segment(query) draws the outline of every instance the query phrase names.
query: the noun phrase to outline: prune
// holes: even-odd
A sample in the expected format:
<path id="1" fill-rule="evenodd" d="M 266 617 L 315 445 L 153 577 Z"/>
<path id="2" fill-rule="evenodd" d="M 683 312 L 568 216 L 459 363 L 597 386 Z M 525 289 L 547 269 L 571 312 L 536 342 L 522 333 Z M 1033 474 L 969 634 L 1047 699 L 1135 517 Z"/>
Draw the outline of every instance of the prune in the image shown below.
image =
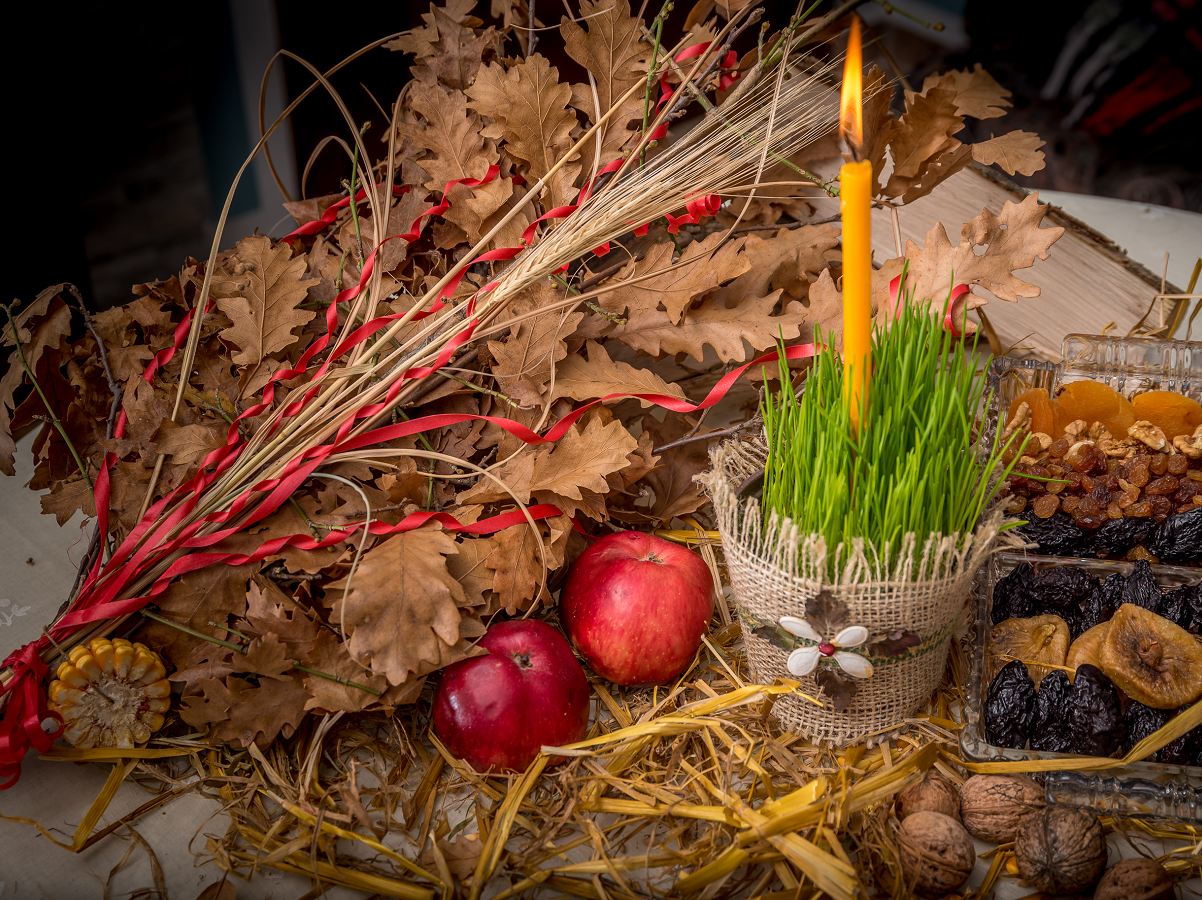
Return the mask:
<path id="1" fill-rule="evenodd" d="M 1125 577 L 1118 573 L 1112 573 L 1085 600 L 1082 610 L 1080 625 L 1085 630 L 1110 619 L 1122 601 Z"/>
<path id="2" fill-rule="evenodd" d="M 1121 603 L 1130 603 L 1154 612 L 1159 605 L 1162 597 L 1160 589 L 1156 582 L 1149 563 L 1145 560 L 1139 560 L 1135 564 L 1131 573 L 1125 580 L 1122 599 Z"/>
<path id="3" fill-rule="evenodd" d="M 1016 530 L 1018 534 L 1025 539 L 1036 543 L 1040 552 L 1051 555 L 1069 555 L 1084 538 L 1084 532 L 1076 525 L 1071 517 L 1063 513 L 1056 513 L 1046 519 L 1039 519 L 1032 510 L 1017 516 L 1027 522 Z"/>
<path id="4" fill-rule="evenodd" d="M 1122 751 L 1125 756 L 1133 747 L 1165 725 L 1169 720 L 1172 714 L 1168 711 L 1148 707 L 1135 701 L 1130 701 L 1123 717 L 1123 725 L 1125 734 L 1122 746 Z"/>
<path id="5" fill-rule="evenodd" d="M 1202 726 L 1198 726 L 1170 743 L 1157 752 L 1156 761 L 1160 763 L 1179 765 L 1192 765 L 1196 766 L 1202 764 Z M 1183 707 L 1175 713 L 1181 716 L 1189 707 Z"/>
<path id="6" fill-rule="evenodd" d="M 1099 581 L 1097 577 L 1083 569 L 1073 566 L 1054 566 L 1036 572 L 1033 580 L 1032 591 L 1039 612 L 1065 609 L 1078 606 L 1098 587 Z"/>
<path id="7" fill-rule="evenodd" d="M 1024 618 L 1033 614 L 1031 594 L 1034 572 L 1033 567 L 1028 563 L 1022 563 L 998 581 L 994 587 L 991 616 L 993 624 L 997 624 L 1006 619 L 1013 618 Z"/>
<path id="8" fill-rule="evenodd" d="M 983 708 L 986 741 L 994 746 L 1021 749 L 1025 747 L 1034 722 L 1036 695 L 1034 684 L 1025 665 L 1017 661 L 1006 664 L 990 684 Z"/>
<path id="9" fill-rule="evenodd" d="M 1059 753 L 1069 752 L 1070 743 L 1065 721 L 1068 697 L 1072 687 L 1067 675 L 1063 670 L 1054 670 L 1041 681 L 1036 698 L 1034 722 L 1030 739 L 1031 749 Z"/>
<path id="10" fill-rule="evenodd" d="M 1084 556 L 1095 556 L 1101 558 L 1112 555 L 1121 555 L 1134 546 L 1144 541 L 1153 525 L 1148 519 L 1135 517 L 1110 517 L 1083 542 L 1079 551 Z"/>
<path id="11" fill-rule="evenodd" d="M 1190 562 L 1202 560 L 1202 506 L 1191 511 L 1175 515 L 1153 527 L 1147 539 L 1148 550 L 1163 561 L 1176 562 Z M 1045 521 L 1052 522 L 1056 517 Z"/>
<path id="12" fill-rule="evenodd" d="M 1123 727 L 1118 690 L 1107 676 L 1095 666 L 1087 663 L 1077 668 L 1072 690 L 1069 694 L 1065 719 L 1070 745 L 1070 752 L 1090 756 L 1108 757 L 1120 752 L 1123 738 Z"/>
<path id="13" fill-rule="evenodd" d="M 1202 583 L 1195 585 L 1187 585 L 1163 594 L 1160 603 L 1154 612 L 1193 634 L 1198 634 L 1202 629 Z"/>

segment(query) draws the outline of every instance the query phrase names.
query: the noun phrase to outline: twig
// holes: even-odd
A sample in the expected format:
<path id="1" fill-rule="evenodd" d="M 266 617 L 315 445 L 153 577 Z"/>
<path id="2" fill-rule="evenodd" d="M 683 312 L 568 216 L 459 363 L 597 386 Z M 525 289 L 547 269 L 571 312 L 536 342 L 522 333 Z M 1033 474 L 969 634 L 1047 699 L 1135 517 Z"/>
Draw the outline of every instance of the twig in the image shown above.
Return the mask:
<path id="1" fill-rule="evenodd" d="M 117 415 L 120 409 L 123 390 L 120 384 L 115 379 L 108 360 L 105 344 L 97 332 L 93 321 L 85 306 L 81 295 L 77 287 L 73 284 L 67 284 L 67 290 L 75 297 L 86 326 L 93 338 L 98 348 L 98 353 L 110 391 L 113 396 L 106 425 L 106 439 L 111 439 L 114 433 Z"/>
<path id="2" fill-rule="evenodd" d="M 928 22 L 901 8 L 895 6 L 885 0 L 874 0 L 888 13 L 897 13 L 906 18 L 931 30 L 937 31 L 941 31 L 945 30 L 945 24 L 941 22 Z"/>
<path id="3" fill-rule="evenodd" d="M 235 651 L 244 655 L 248 652 L 239 645 L 210 636 L 175 621 L 162 617 L 147 609 L 143 609 L 139 613 L 145 617 L 161 623 L 203 640 Z M 345 685 L 358 688 L 379 697 L 382 692 L 350 680 L 306 667 L 294 663 L 291 668 Z M 239 633 L 225 626 L 217 625 L 228 632 L 235 634 Z"/>
<path id="4" fill-rule="evenodd" d="M 417 404 L 421 399 L 441 386 L 440 383 L 431 382 L 424 384 L 408 398 L 407 404 L 411 406 Z M 453 362 L 460 367 L 464 367 L 475 361 L 478 357 L 479 350 L 476 348 L 468 352 L 461 357 L 457 359 L 452 358 L 449 362 Z"/>
<path id="5" fill-rule="evenodd" d="M 535 0 L 528 0 L 528 34 L 526 56 L 529 57 L 533 55 L 537 41 L 537 37 L 535 31 Z"/>
<path id="6" fill-rule="evenodd" d="M 816 220 L 790 222 L 767 225 L 746 226 L 735 230 L 732 234 L 739 234 L 743 233 L 784 229 L 792 229 L 812 225 L 816 226 L 835 222 L 841 220 L 841 215 L 839 214 Z"/>
<path id="7" fill-rule="evenodd" d="M 702 434 L 695 434 L 681 438 L 659 447 L 653 448 L 652 455 L 658 455 L 667 451 L 692 443 L 733 436 L 747 429 L 763 423 L 758 413 L 750 419 L 727 428 Z"/>

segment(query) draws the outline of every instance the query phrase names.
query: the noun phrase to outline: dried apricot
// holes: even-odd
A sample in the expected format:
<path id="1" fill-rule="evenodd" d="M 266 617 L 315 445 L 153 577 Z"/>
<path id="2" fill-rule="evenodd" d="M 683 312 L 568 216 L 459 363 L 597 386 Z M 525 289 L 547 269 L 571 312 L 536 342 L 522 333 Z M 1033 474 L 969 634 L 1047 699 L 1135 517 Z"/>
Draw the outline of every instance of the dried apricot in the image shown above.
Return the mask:
<path id="1" fill-rule="evenodd" d="M 1041 388 L 1032 388 L 1020 395 L 1011 403 L 1007 421 L 1012 421 L 1018 411 L 1021 403 L 1027 403 L 1030 413 L 1030 418 L 1028 423 L 1030 432 L 1038 432 L 1051 435 L 1054 428 L 1054 413 L 1047 391 Z"/>
<path id="2" fill-rule="evenodd" d="M 1160 428 L 1169 440 L 1178 435 L 1190 435 L 1202 422 L 1202 404 L 1188 397 L 1169 391 L 1150 391 L 1136 396 L 1132 402 L 1136 419 L 1148 421 Z"/>
<path id="3" fill-rule="evenodd" d="M 1069 420 L 1081 419 L 1088 423 L 1100 422 L 1114 437 L 1122 438 L 1127 436 L 1127 430 L 1136 420 L 1137 416 L 1132 404 L 1106 384 L 1099 382 L 1084 380 L 1069 383 L 1056 398 Z"/>

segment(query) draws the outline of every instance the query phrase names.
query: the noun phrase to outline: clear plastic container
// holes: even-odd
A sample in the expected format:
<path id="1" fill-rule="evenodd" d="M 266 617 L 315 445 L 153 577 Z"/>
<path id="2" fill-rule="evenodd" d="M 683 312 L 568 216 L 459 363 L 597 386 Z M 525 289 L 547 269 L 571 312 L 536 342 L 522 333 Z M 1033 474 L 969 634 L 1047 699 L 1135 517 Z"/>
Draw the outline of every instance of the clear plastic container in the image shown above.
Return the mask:
<path id="1" fill-rule="evenodd" d="M 1109 770 L 1089 772 L 1049 772 L 1045 781 L 1048 801 L 1088 806 L 1106 815 L 1155 816 L 1202 822 L 1202 767 L 1169 765 L 1151 762 L 1139 762 Z M 1086 569 L 1102 579 L 1113 573 L 1129 574 L 1135 565 L 1125 561 L 1044 556 L 1022 553 L 997 553 L 979 575 L 976 640 L 963 725 L 959 738 L 964 758 L 976 761 L 1023 761 L 1035 759 L 1073 759 L 1072 755 L 996 747 L 985 741 L 981 712 L 986 690 L 985 676 L 992 628 L 991 610 L 994 584 L 1018 565 L 1028 561 L 1037 568 L 1071 565 Z M 1152 567 L 1158 583 L 1164 590 L 1202 582 L 1202 568 L 1160 565 Z"/>

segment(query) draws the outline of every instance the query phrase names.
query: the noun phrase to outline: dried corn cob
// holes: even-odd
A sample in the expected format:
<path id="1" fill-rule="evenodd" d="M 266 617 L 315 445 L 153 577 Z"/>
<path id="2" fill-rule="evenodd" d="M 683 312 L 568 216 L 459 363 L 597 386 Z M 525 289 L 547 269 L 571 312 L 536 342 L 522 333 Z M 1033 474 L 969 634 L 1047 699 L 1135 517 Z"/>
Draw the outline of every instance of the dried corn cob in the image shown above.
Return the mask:
<path id="1" fill-rule="evenodd" d="M 111 747 L 129 748 L 148 742 L 152 732 L 162 727 L 165 713 L 170 707 L 170 687 L 161 658 L 143 644 L 121 639 L 97 638 L 70 651 L 69 660 L 62 663 L 49 689 L 49 707 L 61 715 L 65 723 L 64 738 L 78 748 Z"/>

